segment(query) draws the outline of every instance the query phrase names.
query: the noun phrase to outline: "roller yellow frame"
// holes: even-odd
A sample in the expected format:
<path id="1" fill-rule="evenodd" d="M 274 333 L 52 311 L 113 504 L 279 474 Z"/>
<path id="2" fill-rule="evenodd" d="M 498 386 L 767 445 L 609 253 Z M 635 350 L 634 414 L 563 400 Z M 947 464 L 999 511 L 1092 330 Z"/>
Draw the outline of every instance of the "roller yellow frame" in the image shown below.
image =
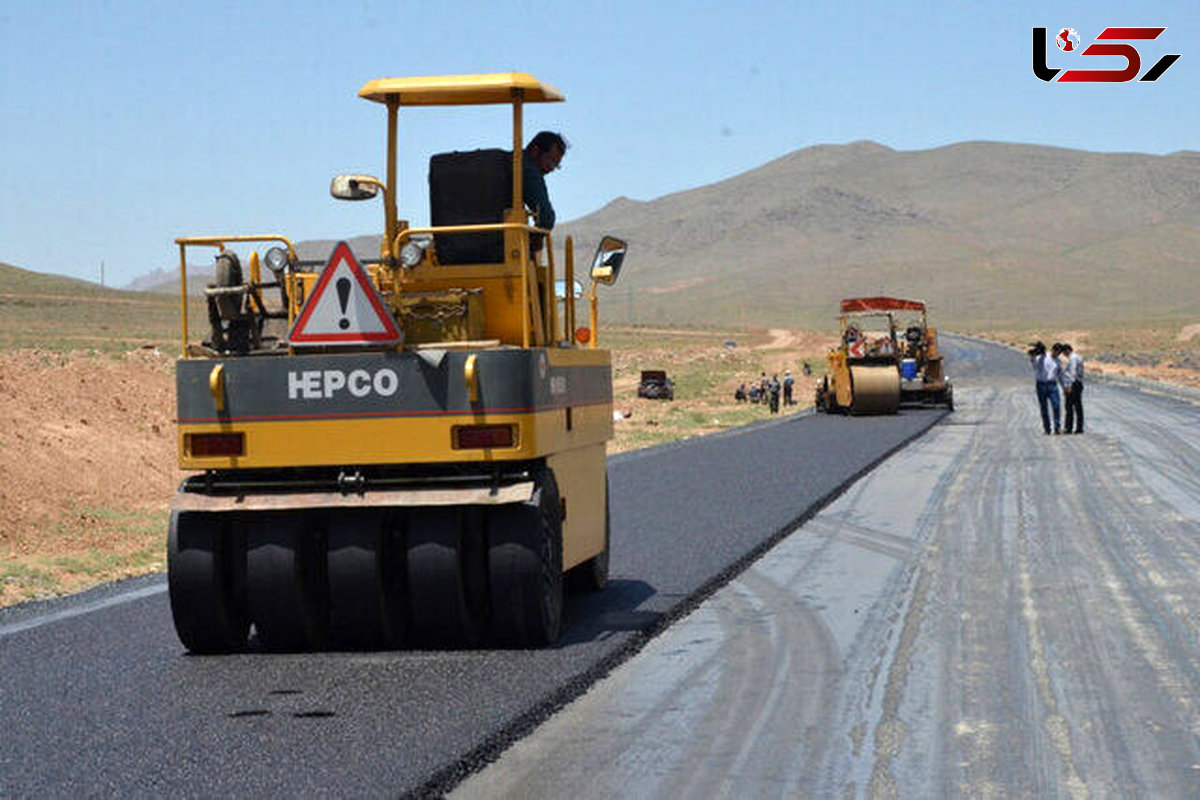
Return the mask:
<path id="1" fill-rule="evenodd" d="M 345 280 L 299 259 L 293 242 L 281 235 L 179 237 L 183 342 L 176 375 L 179 463 L 190 475 L 173 498 L 167 557 L 172 611 L 181 641 L 194 652 L 231 652 L 245 647 L 251 624 L 267 650 L 320 649 L 328 635 L 372 647 L 398 645 L 411 622 L 415 642 L 474 645 L 486 629 L 491 641 L 518 646 L 547 645 L 559 635 L 564 573 L 583 588 L 600 589 L 607 580 L 609 541 L 606 441 L 613 435 L 611 354 L 597 347 L 596 286 L 615 282 L 628 247 L 620 238 L 603 236 L 591 266 L 590 330 L 576 329 L 574 242 L 566 237 L 561 314 L 552 233 L 531 221 L 524 205 L 524 104 L 564 100 L 559 91 L 523 72 L 369 80 L 357 94 L 387 109 L 386 176 L 338 175 L 329 192 L 343 201 L 382 198 L 384 224 L 378 258 L 361 259 L 339 244 L 331 269 L 348 269 L 388 336 L 374 342 L 346 316 L 323 320 L 322 337 L 305 338 L 293 330 L 331 307 L 313 294 L 335 284 L 346 313 Z M 493 151 L 435 156 L 438 222 L 472 223 L 413 227 L 398 217 L 398 109 L 407 106 L 511 105 L 511 187 L 506 156 Z M 217 249 L 217 285 L 206 289 L 211 340 L 188 342 L 187 249 Z M 258 253 L 249 254 L 247 278 L 229 244 L 274 243 L 262 258 L 276 281 L 264 283 Z M 266 307 L 263 290 L 278 286 L 284 307 Z"/>
<path id="2" fill-rule="evenodd" d="M 373 274 L 380 289 L 392 292 L 393 309 L 401 291 L 424 291 L 462 284 L 462 280 L 510 280 L 519 276 L 520 288 L 519 320 L 512 319 L 512 310 L 490 302 L 485 316 L 494 321 L 502 342 L 526 347 L 551 344 L 558 335 L 559 322 L 554 291 L 556 269 L 551 231 L 530 224 L 523 203 L 523 108 L 526 103 L 560 102 L 566 98 L 556 89 L 526 73 L 505 73 L 378 79 L 367 82 L 358 92 L 359 97 L 384 105 L 387 112 L 386 180 L 357 175 L 358 180 L 384 189 L 384 233 L 381 243 L 381 259 L 388 275 Z M 512 105 L 512 197 L 507 217 L 503 223 L 412 228 L 398 217 L 398 113 L 400 107 L 490 105 L 508 104 Z M 468 267 L 428 264 L 409 270 L 400 267 L 400 253 L 405 244 L 417 236 L 437 234 L 478 234 L 501 231 L 505 236 L 505 270 L 498 271 L 490 264 L 487 276 Z M 279 242 L 286 246 L 290 263 L 297 261 L 293 242 L 277 234 L 183 237 L 176 240 L 180 250 L 182 336 L 181 355 L 188 358 L 187 246 L 212 246 L 223 252 L 227 243 Z M 292 322 L 318 274 L 288 272 L 288 323 Z M 574 338 L 575 292 L 567 292 L 561 341 L 569 342 Z M 530 256 L 529 234 L 540 234 L 546 237 L 546 265 L 537 265 Z M 592 289 L 593 312 L 589 346 L 596 346 L 594 283 Z M 567 242 L 567 253 L 573 253 L 572 242 Z M 519 340 L 514 334 L 519 324 Z"/>
<path id="3" fill-rule="evenodd" d="M 359 97 L 386 105 L 388 120 L 386 179 L 384 186 L 385 230 L 382 244 L 383 256 L 392 264 L 398 263 L 401 247 L 415 234 L 432 234 L 433 228 L 402 230 L 397 211 L 398 110 L 400 106 L 411 107 L 512 104 L 512 195 L 508 219 L 503 224 L 440 227 L 437 233 L 478 233 L 501 231 L 506 233 L 505 248 L 506 263 L 517 263 L 521 269 L 522 294 L 528 302 L 530 287 L 528 233 L 541 233 L 547 236 L 545 249 L 549 257 L 546 299 L 540 305 L 552 315 L 556 304 L 552 302 L 554 279 L 553 248 L 548 231 L 529 225 L 524 209 L 523 192 L 523 108 L 525 103 L 560 102 L 566 98 L 557 90 L 526 73 L 513 73 L 376 79 L 368 82 L 358 92 Z M 521 343 L 524 348 L 532 345 L 538 337 L 531 335 L 529 309 L 522 312 Z"/>
<path id="4" fill-rule="evenodd" d="M 245 359 L 189 345 L 187 248 L 215 248 L 219 254 L 235 243 L 281 244 L 287 252 L 288 269 L 278 274 L 286 289 L 289 330 L 319 278 L 319 271 L 301 270 L 294 242 L 278 234 L 179 237 L 183 360 L 178 371 L 180 467 L 206 470 L 336 466 L 342 464 L 422 464 L 515 462 L 543 458 L 561 461 L 567 452 L 603 446 L 612 433 L 610 356 L 597 348 L 596 285 L 613 283 L 620 265 L 606 257 L 625 248 L 623 241 L 605 236 L 591 270 L 591 288 L 579 298 L 591 304 L 588 335 L 577 335 L 574 242 L 566 239 L 563 308 L 559 314 L 552 232 L 530 222 L 523 203 L 523 104 L 563 101 L 561 92 L 525 73 L 378 79 L 367 82 L 357 95 L 385 106 L 387 117 L 386 180 L 363 175 L 337 177 L 358 193 L 348 197 L 331 188 L 340 199 L 366 199 L 383 193 L 384 231 L 378 261 L 365 265 L 371 279 L 399 321 L 404 296 L 478 288 L 484 334 L 480 340 L 431 344 L 447 351 L 453 381 L 444 397 L 416 399 L 408 389 L 405 401 L 364 409 L 329 396 L 319 404 L 280 403 L 284 387 L 315 370 L 344 377 L 356 369 L 394 371 L 405 387 L 420 382 L 412 362 L 413 342 L 358 355 L 344 368 L 339 355 L 287 348 L 266 353 L 296 358 Z M 500 223 L 413 227 L 397 217 L 399 107 L 482 105 L 511 105 L 512 163 L 511 206 Z M 408 243 L 447 234 L 477 235 L 496 231 L 505 237 L 502 263 L 440 264 L 435 245 L 414 264 L 402 262 L 401 254 Z M 463 425 L 509 425 L 513 433 L 509 446 L 474 449 L 459 448 L 453 432 Z M 196 442 L 224 434 L 241 436 L 241 451 L 234 453 L 196 447 Z M 251 297 L 261 306 L 257 252 L 250 255 Z M 587 470 L 594 485 L 603 473 L 603 449 Z M 535 258 L 529 245 L 532 234 L 545 236 L 544 257 Z M 524 351 L 519 364 L 506 346 Z"/>

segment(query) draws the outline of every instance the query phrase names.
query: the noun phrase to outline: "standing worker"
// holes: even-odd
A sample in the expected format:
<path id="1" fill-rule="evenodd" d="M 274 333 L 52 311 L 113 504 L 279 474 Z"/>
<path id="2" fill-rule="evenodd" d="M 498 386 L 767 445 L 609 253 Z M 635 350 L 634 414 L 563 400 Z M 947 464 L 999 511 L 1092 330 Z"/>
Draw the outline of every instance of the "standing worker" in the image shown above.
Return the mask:
<path id="1" fill-rule="evenodd" d="M 1048 405 L 1053 409 L 1053 434 L 1060 434 L 1060 416 L 1061 412 L 1058 386 L 1061 368 L 1057 359 L 1057 352 L 1052 355 L 1047 353 L 1044 343 L 1039 340 L 1032 344 L 1027 352 L 1035 375 L 1037 395 L 1045 435 L 1051 434 L 1051 423 Z"/>
<path id="2" fill-rule="evenodd" d="M 1062 377 L 1061 382 L 1063 389 L 1065 401 L 1065 433 L 1083 434 L 1084 430 L 1084 418 L 1082 404 L 1083 381 L 1084 367 L 1082 358 L 1073 351 L 1073 347 L 1068 343 L 1063 343 L 1061 347 L 1063 354 L 1068 358 L 1062 370 Z"/>
<path id="3" fill-rule="evenodd" d="M 777 375 L 773 375 L 769 382 L 768 386 L 770 407 L 770 413 L 776 415 L 779 411 L 781 385 Z"/>
<path id="4" fill-rule="evenodd" d="M 789 371 L 786 371 L 783 383 L 784 403 L 785 406 L 791 406 L 795 404 L 793 397 L 794 378 Z"/>

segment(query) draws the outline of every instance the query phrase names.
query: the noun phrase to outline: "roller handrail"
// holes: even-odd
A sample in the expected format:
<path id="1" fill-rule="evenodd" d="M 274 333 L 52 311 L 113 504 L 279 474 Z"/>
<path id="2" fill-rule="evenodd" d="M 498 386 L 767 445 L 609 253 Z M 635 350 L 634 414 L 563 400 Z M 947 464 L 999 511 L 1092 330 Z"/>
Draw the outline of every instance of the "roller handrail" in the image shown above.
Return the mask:
<path id="1" fill-rule="evenodd" d="M 229 242 L 237 243 L 267 241 L 277 241 L 282 243 L 288 248 L 289 258 L 297 258 L 294 244 L 288 237 L 277 234 L 263 234 L 261 235 L 228 235 L 181 237 L 175 239 L 175 243 L 182 246 L 189 245 L 200 245 L 217 246 L 220 252 L 224 251 L 224 243 Z"/>
<path id="2" fill-rule="evenodd" d="M 505 222 L 501 223 L 470 224 L 430 227 L 406 228 L 398 233 L 393 242 L 392 249 L 392 258 L 398 259 L 400 250 L 405 242 L 415 235 L 461 234 L 468 234 L 494 232 L 500 232 L 508 230 L 520 230 L 547 236 L 549 241 L 551 234 L 550 230 L 537 227 L 524 223 Z"/>
<path id="3" fill-rule="evenodd" d="M 468 224 L 445 226 L 434 226 L 418 228 L 406 228 L 398 233 L 393 242 L 391 254 L 393 263 L 399 260 L 399 253 L 405 242 L 415 235 L 434 236 L 441 234 L 476 234 L 514 230 L 545 235 L 550 262 L 548 269 L 551 297 L 553 292 L 553 244 L 550 230 L 531 225 L 526 222 L 502 222 L 500 223 Z M 529 268 L 529 260 L 523 257 L 521 267 L 521 279 L 523 290 L 522 329 L 522 343 L 525 348 L 530 345 L 529 318 L 529 293 L 530 289 Z M 553 325 L 553 308 L 544 313 L 547 329 Z M 552 339 L 552 331 L 546 330 L 546 339 Z M 528 252 L 522 246 L 522 253 Z"/>

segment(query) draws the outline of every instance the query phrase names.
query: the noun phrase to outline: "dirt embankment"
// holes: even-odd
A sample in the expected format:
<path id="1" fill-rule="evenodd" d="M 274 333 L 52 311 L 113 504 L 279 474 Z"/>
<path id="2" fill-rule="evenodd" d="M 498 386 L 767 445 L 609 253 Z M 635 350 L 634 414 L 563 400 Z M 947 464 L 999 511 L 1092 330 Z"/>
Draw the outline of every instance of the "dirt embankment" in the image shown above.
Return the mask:
<path id="1" fill-rule="evenodd" d="M 119 526 L 110 524 L 113 514 L 163 510 L 181 476 L 175 465 L 175 452 L 172 359 L 156 351 L 137 351 L 117 359 L 76 354 L 67 355 L 28 350 L 0 356 L 0 492 L 0 556 L 12 559 L 44 552 L 47 541 L 53 541 L 57 553 L 101 547 L 121 550 Z"/>
<path id="2" fill-rule="evenodd" d="M 1039 339 L 1048 344 L 1052 342 L 1070 342 L 1084 358 L 1086 371 L 1151 380 L 1200 389 L 1200 323 L 1185 325 L 1177 331 L 1164 329 L 1092 330 L 1040 330 L 983 332 L 976 335 L 1023 349 L 1027 343 Z"/>

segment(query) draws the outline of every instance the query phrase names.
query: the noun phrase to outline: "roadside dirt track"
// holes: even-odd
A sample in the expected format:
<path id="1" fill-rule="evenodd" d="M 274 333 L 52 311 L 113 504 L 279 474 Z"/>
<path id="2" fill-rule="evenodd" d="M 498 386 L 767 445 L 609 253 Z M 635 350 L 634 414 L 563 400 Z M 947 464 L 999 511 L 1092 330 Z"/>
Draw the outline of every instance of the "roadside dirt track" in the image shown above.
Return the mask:
<path id="1" fill-rule="evenodd" d="M 964 353 L 951 370 L 963 376 L 955 390 L 960 410 L 877 469 L 639 654 L 458 789 L 455 797 L 934 797 L 1196 797 L 1200 790 L 1200 477 L 1200 414 L 1195 406 L 1094 385 L 1087 388 L 1088 432 L 1082 436 L 1043 436 L 1029 379 L 1013 377 L 1024 365 L 989 376 L 987 361 Z"/>

